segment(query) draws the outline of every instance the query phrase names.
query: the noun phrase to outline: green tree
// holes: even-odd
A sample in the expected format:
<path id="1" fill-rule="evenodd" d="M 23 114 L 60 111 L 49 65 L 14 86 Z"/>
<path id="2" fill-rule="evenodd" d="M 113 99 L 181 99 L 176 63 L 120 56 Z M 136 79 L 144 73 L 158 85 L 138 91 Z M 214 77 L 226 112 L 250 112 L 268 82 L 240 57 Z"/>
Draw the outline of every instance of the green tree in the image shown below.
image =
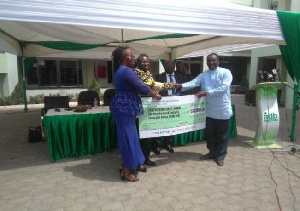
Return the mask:
<path id="1" fill-rule="evenodd" d="M 23 95 L 23 90 L 22 83 L 18 82 L 13 91 L 11 95 L 11 102 L 12 106 L 14 104 L 22 104 L 24 102 Z"/>
<path id="2" fill-rule="evenodd" d="M 99 95 L 100 96 L 101 96 L 100 91 L 100 87 L 98 82 L 96 78 L 94 78 L 90 84 L 89 83 L 88 90 L 92 91 L 96 91 Z"/>

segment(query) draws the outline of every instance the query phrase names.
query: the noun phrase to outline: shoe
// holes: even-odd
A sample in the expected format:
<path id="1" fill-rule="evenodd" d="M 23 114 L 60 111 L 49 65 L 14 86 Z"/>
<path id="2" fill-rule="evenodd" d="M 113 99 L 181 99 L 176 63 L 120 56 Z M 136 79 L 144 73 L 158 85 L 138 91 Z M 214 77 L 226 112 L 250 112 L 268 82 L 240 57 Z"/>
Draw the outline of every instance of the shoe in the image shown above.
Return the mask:
<path id="1" fill-rule="evenodd" d="M 151 151 L 157 155 L 160 155 L 160 151 L 159 147 L 153 147 L 152 146 Z"/>
<path id="2" fill-rule="evenodd" d="M 156 166 L 156 163 L 154 162 L 149 159 L 147 159 L 144 164 L 150 166 Z"/>
<path id="3" fill-rule="evenodd" d="M 143 172 L 147 172 L 147 168 L 143 166 L 139 166 L 137 169 L 137 171 Z"/>
<path id="4" fill-rule="evenodd" d="M 135 182 L 139 181 L 139 178 L 133 174 L 129 173 L 124 173 L 124 171 L 122 171 L 120 177 L 121 175 L 121 180 L 124 181 Z"/>
<path id="5" fill-rule="evenodd" d="M 164 149 L 171 153 L 174 153 L 174 149 L 170 146 L 172 145 L 168 145 L 164 147 Z"/>
<path id="6" fill-rule="evenodd" d="M 205 155 L 200 157 L 199 159 L 202 160 L 214 159 L 215 157 L 213 154 L 209 153 Z"/>
<path id="7" fill-rule="evenodd" d="M 124 168 L 121 172 L 120 170 L 120 174 L 121 180 L 126 181 L 132 182 L 136 182 L 139 181 L 139 177 L 138 179 L 137 176 L 131 173 L 131 172 L 128 168 L 127 171 L 129 172 L 125 173 L 124 170 L 125 170 Z"/>
<path id="8" fill-rule="evenodd" d="M 220 160 L 216 160 L 217 165 L 219 166 L 223 166 L 224 165 L 224 161 L 222 159 Z"/>

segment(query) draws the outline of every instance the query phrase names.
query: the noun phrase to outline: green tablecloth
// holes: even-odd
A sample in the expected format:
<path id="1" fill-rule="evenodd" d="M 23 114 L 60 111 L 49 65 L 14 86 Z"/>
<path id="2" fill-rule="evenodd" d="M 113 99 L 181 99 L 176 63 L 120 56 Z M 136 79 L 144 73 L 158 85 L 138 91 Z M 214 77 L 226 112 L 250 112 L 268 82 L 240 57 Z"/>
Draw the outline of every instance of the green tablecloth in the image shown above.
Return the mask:
<path id="1" fill-rule="evenodd" d="M 47 139 L 49 147 L 50 154 L 53 162 L 59 159 L 67 157 L 74 157 L 78 158 L 80 156 L 108 151 L 114 146 L 117 146 L 117 140 L 115 127 L 114 122 L 110 113 L 96 113 L 92 114 L 63 115 L 49 116 L 45 116 L 43 121 L 45 126 Z"/>
<path id="2" fill-rule="evenodd" d="M 110 113 L 94 113 L 90 114 L 77 114 L 65 115 L 45 116 L 43 121 L 45 126 L 47 139 L 51 158 L 54 163 L 57 159 L 62 159 L 68 157 L 76 157 L 108 151 L 113 147 L 117 147 L 117 139 L 115 125 L 112 117 Z M 174 145 L 177 146 L 181 146 L 191 142 L 196 142 L 203 141 L 205 137 L 205 130 L 200 130 L 176 135 Z M 233 106 L 234 115 L 232 117 L 230 121 L 230 137 L 237 137 L 235 113 L 235 107 Z"/>

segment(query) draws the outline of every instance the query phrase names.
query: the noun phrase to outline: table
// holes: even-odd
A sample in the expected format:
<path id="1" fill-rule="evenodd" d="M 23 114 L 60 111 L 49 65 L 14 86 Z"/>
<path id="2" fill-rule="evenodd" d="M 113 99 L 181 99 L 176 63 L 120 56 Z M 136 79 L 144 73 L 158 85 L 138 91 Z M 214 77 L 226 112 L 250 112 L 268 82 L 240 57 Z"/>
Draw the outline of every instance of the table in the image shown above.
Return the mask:
<path id="1" fill-rule="evenodd" d="M 50 155 L 53 162 L 68 157 L 73 157 L 77 158 L 81 156 L 109 151 L 114 147 L 118 147 L 115 124 L 107 106 L 100 106 L 99 108 L 87 110 L 86 112 L 78 113 L 71 111 L 67 111 L 63 109 L 59 112 L 54 111 L 54 109 L 49 109 L 43 120 L 45 126 Z M 181 146 L 191 142 L 196 142 L 203 141 L 205 137 L 205 130 L 200 130 L 176 135 L 174 139 L 174 146 Z M 233 104 L 233 112 L 234 114 L 230 120 L 230 138 L 237 137 L 235 113 L 235 108 Z"/>
<path id="2" fill-rule="evenodd" d="M 113 147 L 117 145 L 117 140 L 114 122 L 108 108 L 103 106 L 96 109 L 90 109 L 85 112 L 80 113 L 71 111 L 66 111 L 62 108 L 60 112 L 55 112 L 53 108 L 49 110 L 43 119 L 46 131 L 46 135 L 50 153 L 53 162 L 59 159 L 62 159 L 68 157 L 76 157 L 108 151 Z"/>

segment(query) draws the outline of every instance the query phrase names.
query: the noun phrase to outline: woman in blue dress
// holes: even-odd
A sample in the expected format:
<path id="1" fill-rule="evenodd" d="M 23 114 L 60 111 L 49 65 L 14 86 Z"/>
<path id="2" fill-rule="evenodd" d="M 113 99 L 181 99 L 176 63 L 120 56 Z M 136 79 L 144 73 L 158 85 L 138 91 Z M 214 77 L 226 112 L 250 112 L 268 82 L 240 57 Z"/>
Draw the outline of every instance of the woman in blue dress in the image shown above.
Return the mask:
<path id="1" fill-rule="evenodd" d="M 147 169 L 143 166 L 145 159 L 140 146 L 138 134 L 135 122 L 136 116 L 143 113 L 143 109 L 140 96 L 142 94 L 150 96 L 160 100 L 161 96 L 144 84 L 137 75 L 132 68 L 135 68 L 135 61 L 131 50 L 126 46 L 120 46 L 113 51 L 112 56 L 114 66 L 117 70 L 114 77 L 116 93 L 110 105 L 110 109 L 116 124 L 119 147 L 121 155 L 122 164 L 120 168 L 120 175 L 122 180 L 133 182 L 139 181 L 135 173 L 137 171 L 147 172 Z"/>

